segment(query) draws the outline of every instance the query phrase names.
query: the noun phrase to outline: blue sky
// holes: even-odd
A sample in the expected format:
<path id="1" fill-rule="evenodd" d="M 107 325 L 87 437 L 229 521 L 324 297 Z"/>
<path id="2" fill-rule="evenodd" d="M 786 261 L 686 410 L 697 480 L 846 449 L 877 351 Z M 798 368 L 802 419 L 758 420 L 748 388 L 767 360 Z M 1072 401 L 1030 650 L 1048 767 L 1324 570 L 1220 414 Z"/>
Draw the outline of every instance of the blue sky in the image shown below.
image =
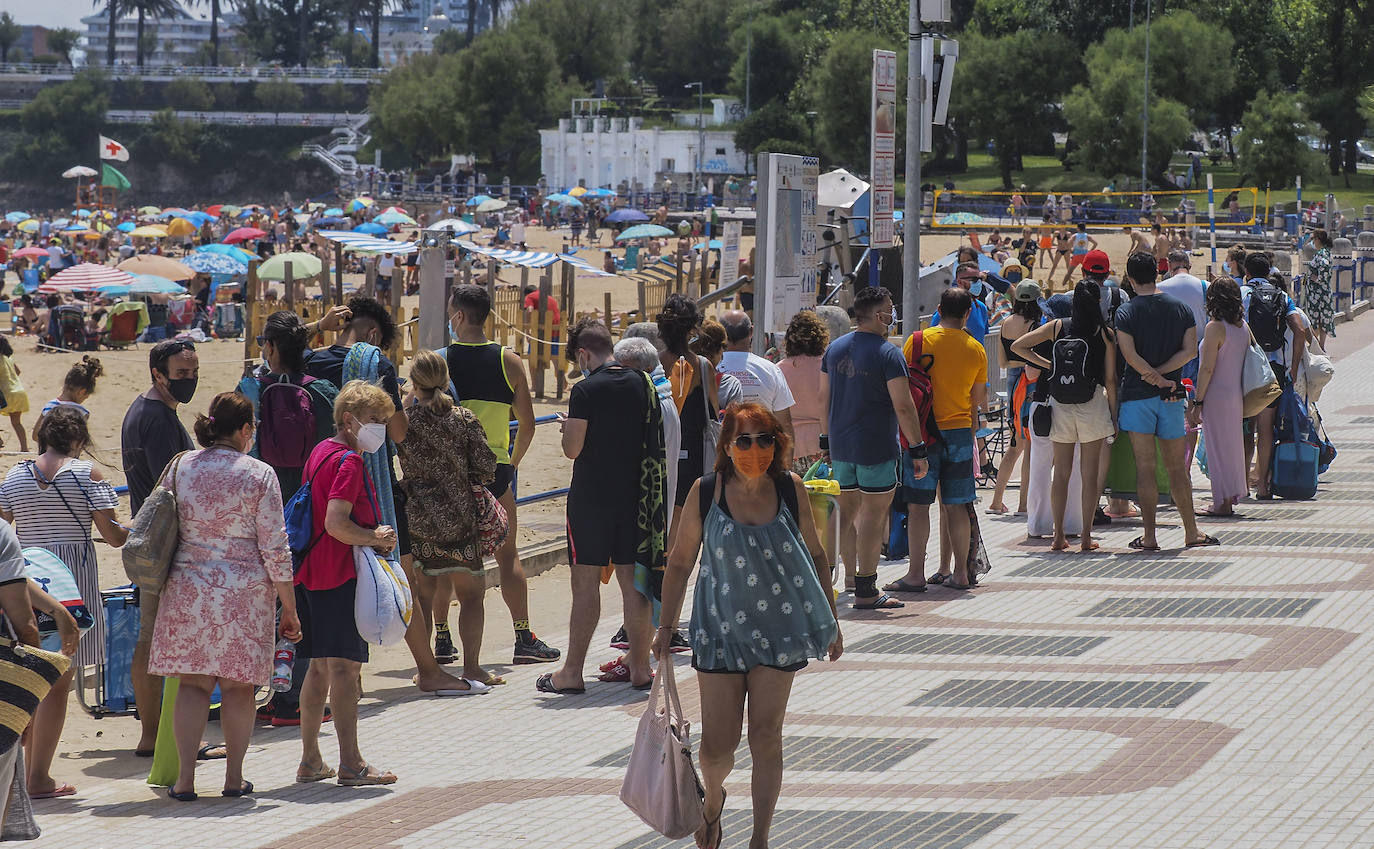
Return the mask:
<path id="1" fill-rule="evenodd" d="M 79 30 L 85 30 L 79 19 L 96 11 L 97 7 L 91 0 L 43 0 L 39 2 L 32 0 L 0 0 L 0 12 L 8 11 L 19 24 L 26 25 L 43 25 L 51 28 L 68 27 Z"/>

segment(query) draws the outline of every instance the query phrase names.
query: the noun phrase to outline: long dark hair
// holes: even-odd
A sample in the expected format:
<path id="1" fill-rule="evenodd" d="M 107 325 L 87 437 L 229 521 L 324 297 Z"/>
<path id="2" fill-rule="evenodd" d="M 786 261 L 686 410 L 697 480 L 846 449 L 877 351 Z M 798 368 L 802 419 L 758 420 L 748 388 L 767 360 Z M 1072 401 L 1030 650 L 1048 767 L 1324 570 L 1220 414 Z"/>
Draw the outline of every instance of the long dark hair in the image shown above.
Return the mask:
<path id="1" fill-rule="evenodd" d="M 1101 309 L 1101 287 L 1097 282 L 1085 278 L 1078 282 L 1073 292 L 1069 322 L 1067 328 L 1068 335 L 1079 338 L 1090 339 L 1101 335 L 1104 325 Z"/>
<path id="2" fill-rule="evenodd" d="M 1038 300 L 1013 301 L 1011 310 L 1013 314 L 1020 317 L 1029 323 L 1031 327 L 1037 327 L 1043 318 L 1044 312 Z"/>
<path id="3" fill-rule="evenodd" d="M 1208 286 L 1205 297 L 1205 305 L 1207 313 L 1212 319 L 1239 326 L 1243 320 L 1241 290 L 1232 277 L 1225 275 L 1217 275 Z"/>
<path id="4" fill-rule="evenodd" d="M 304 355 L 308 341 L 307 330 L 297 315 L 289 309 L 271 313 L 265 322 L 263 336 L 273 344 L 284 368 L 290 373 L 298 373 L 304 370 Z"/>

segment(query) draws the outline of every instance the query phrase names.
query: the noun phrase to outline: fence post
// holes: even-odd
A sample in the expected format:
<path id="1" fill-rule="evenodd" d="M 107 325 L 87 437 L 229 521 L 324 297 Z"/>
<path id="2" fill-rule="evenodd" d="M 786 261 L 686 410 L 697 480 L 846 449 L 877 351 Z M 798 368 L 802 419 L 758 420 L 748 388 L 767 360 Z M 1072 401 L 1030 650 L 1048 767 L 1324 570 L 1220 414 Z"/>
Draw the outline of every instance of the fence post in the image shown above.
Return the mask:
<path id="1" fill-rule="evenodd" d="M 534 342 L 535 354 L 533 362 L 535 394 L 540 397 L 544 397 L 545 385 L 545 370 L 550 354 L 547 340 L 551 338 L 549 326 L 550 315 L 547 309 L 548 299 L 552 294 L 552 265 L 541 275 L 538 292 L 536 335 L 538 341 Z"/>
<path id="2" fill-rule="evenodd" d="M 253 259 L 248 264 L 248 272 L 247 279 L 244 285 L 244 302 L 243 306 L 245 327 L 244 340 L 244 375 L 249 374 L 259 354 L 256 342 L 257 331 L 259 326 L 256 321 L 257 290 L 259 283 L 257 275 L 259 260 Z"/>
<path id="3" fill-rule="evenodd" d="M 604 293 L 604 320 L 607 328 L 614 338 L 614 330 L 612 324 L 612 298 L 610 292 Z"/>
<path id="4" fill-rule="evenodd" d="M 294 283 L 293 264 L 291 261 L 284 262 L 283 283 L 285 289 L 288 306 L 293 312 L 295 310 L 296 302 Z"/>
<path id="5" fill-rule="evenodd" d="M 344 304 L 343 287 L 343 248 L 342 244 L 335 243 L 334 248 L 334 262 L 335 266 L 334 285 L 334 303 L 339 304 Z M 326 294 L 325 301 L 327 307 L 330 302 Z M 325 273 L 327 274 L 327 269 L 324 269 Z"/>

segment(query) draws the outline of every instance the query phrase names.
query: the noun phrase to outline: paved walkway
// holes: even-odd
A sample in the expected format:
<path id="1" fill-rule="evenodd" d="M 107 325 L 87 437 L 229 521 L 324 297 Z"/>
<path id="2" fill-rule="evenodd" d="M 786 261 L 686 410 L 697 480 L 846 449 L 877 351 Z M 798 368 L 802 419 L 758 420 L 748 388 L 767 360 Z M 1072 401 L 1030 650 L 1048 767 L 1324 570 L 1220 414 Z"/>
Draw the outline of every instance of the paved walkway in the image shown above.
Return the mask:
<path id="1" fill-rule="evenodd" d="M 1322 405 L 1340 456 L 1313 503 L 1244 503 L 1244 519 L 1206 523 L 1223 547 L 1183 553 L 1176 513 L 1165 513 L 1159 554 L 1128 553 L 1136 524 L 1108 528 L 1101 553 L 1052 555 L 1009 518 L 985 521 L 994 568 L 984 587 L 967 594 L 935 587 L 899 612 L 842 614 L 848 652 L 838 664 L 815 662 L 796 681 L 786 733 L 787 772 L 772 845 L 789 849 L 896 847 L 1354 847 L 1374 841 L 1374 735 L 1366 721 L 1374 698 L 1374 530 L 1374 351 L 1367 328 L 1343 324 L 1337 377 Z M 82 745 L 68 746 L 57 772 L 82 784 L 80 797 L 36 803 L 47 845 L 98 847 L 438 847 L 624 849 L 678 845 L 654 836 L 615 798 L 643 697 L 623 685 L 592 684 L 584 698 L 535 695 L 535 668 L 516 668 L 491 696 L 441 701 L 414 695 L 402 652 L 390 651 L 370 667 L 362 728 L 364 753 L 402 776 L 392 789 L 291 784 L 300 748 L 291 729 L 259 729 L 246 769 L 259 791 L 250 799 L 175 804 L 141 782 L 147 765 L 121 750 L 131 719 L 87 723 Z M 747 845 L 748 761 L 742 752 L 725 819 L 726 846 Z M 536 606 L 564 621 L 565 570 L 535 581 Z M 595 645 L 603 648 L 617 620 L 611 595 Z M 686 708 L 699 717 L 697 692 L 684 668 Z M 202 788 L 219 787 L 220 766 L 204 764 Z M 505 619 L 496 594 L 488 600 L 489 619 Z M 895 578 L 905 564 L 887 564 L 882 575 Z M 591 666 L 615 655 L 597 647 Z"/>

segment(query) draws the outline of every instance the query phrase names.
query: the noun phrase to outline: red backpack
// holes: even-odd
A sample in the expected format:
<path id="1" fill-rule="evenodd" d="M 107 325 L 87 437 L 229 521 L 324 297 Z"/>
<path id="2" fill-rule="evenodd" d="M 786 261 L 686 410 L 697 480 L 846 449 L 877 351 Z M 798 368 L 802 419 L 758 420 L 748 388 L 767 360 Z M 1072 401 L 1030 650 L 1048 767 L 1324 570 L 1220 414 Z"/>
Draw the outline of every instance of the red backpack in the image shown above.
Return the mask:
<path id="1" fill-rule="evenodd" d="M 940 439 L 940 433 L 933 414 L 934 391 L 932 381 L 928 371 L 933 364 L 934 358 L 932 354 L 923 353 L 923 333 L 917 330 L 911 337 L 910 355 L 907 360 L 908 381 L 909 387 L 921 426 L 922 438 L 926 445 L 935 445 Z M 903 449 L 910 447 L 905 435 L 899 431 Z"/>

